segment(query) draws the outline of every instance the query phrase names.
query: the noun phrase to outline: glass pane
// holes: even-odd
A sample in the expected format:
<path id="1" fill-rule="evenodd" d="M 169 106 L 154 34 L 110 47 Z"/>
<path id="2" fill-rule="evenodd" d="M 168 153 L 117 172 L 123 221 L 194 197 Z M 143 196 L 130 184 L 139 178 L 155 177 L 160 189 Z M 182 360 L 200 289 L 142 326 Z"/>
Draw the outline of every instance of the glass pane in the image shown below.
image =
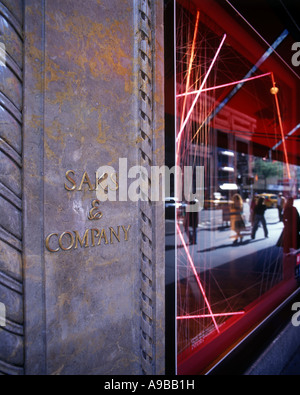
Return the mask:
<path id="1" fill-rule="evenodd" d="M 172 113 L 176 124 L 176 158 L 177 172 L 175 192 L 177 201 L 172 204 L 176 209 L 177 333 L 177 350 L 179 367 L 188 358 L 231 329 L 232 325 L 250 316 L 250 312 L 264 301 L 273 300 L 272 296 L 281 287 L 288 284 L 290 292 L 296 287 L 295 270 L 299 240 L 300 221 L 298 211 L 300 207 L 298 155 L 295 146 L 298 141 L 292 133 L 287 140 L 282 138 L 299 125 L 296 112 L 289 103 L 296 94 L 299 87 L 299 80 L 293 83 L 282 74 L 276 60 L 268 61 L 273 54 L 259 52 L 248 54 L 237 30 L 234 35 L 219 24 L 220 18 L 214 17 L 198 2 L 181 2 L 177 3 L 176 20 L 176 115 Z M 239 22 L 239 27 L 249 35 L 248 26 Z M 232 14 L 226 24 L 231 25 Z M 284 36 L 279 36 L 279 42 L 284 41 Z M 172 77 L 166 76 L 170 83 Z"/>

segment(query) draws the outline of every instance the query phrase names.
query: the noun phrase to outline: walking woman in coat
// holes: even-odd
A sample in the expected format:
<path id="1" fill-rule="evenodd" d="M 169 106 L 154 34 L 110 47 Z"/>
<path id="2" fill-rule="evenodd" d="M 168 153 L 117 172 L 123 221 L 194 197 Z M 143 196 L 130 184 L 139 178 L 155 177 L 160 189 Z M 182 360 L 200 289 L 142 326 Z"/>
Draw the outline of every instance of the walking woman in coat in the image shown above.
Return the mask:
<path id="1" fill-rule="evenodd" d="M 231 207 L 230 213 L 231 217 L 231 229 L 236 233 L 235 240 L 233 244 L 235 245 L 239 244 L 238 243 L 239 238 L 241 243 L 243 240 L 242 232 L 245 231 L 246 225 L 245 227 L 245 222 L 243 218 L 243 202 L 242 197 L 238 194 L 237 194 L 233 196 L 233 203 Z"/>

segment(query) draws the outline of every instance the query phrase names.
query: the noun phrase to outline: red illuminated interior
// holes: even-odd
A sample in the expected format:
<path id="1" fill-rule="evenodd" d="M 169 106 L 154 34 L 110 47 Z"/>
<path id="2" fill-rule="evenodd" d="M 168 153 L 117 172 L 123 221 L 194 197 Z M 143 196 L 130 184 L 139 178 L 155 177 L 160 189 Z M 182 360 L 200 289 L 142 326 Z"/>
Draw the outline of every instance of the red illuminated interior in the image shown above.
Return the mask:
<path id="1" fill-rule="evenodd" d="M 283 168 L 283 177 L 289 181 L 295 178 L 296 166 L 300 164 L 298 152 L 299 148 L 300 114 L 296 113 L 300 89 L 299 79 L 281 62 L 275 48 L 251 75 L 249 73 L 269 49 L 251 30 L 247 23 L 222 3 L 212 0 L 178 1 L 177 5 L 176 53 L 177 57 L 176 94 L 166 102 L 166 112 L 174 117 L 174 100 L 177 110 L 176 165 L 184 166 L 192 164 L 205 166 L 206 181 L 205 198 L 207 203 L 212 200 L 211 192 L 217 190 L 221 178 L 215 155 L 227 156 L 227 163 L 221 164 L 223 170 L 231 173 L 224 185 L 237 187 L 234 177 L 237 162 L 245 158 L 248 175 L 254 179 L 253 163 L 258 159 L 279 163 Z M 211 209 L 203 210 L 197 225 L 201 240 L 193 243 L 187 239 L 190 231 L 185 235 L 187 216 L 178 211 L 176 227 L 177 235 L 177 320 L 178 373 L 183 374 L 196 374 L 204 371 L 254 326 L 296 288 L 296 282 L 292 272 L 287 275 L 285 256 L 276 258 L 272 244 L 250 250 L 250 239 L 242 253 L 227 249 L 230 244 L 222 244 L 224 235 L 229 234 L 229 229 L 212 226 L 211 217 L 223 212 L 223 222 L 230 222 L 230 207 L 234 192 L 227 192 L 227 203 L 213 213 Z M 166 91 L 171 92 L 175 84 L 174 75 L 167 75 Z M 244 201 L 246 205 L 255 192 L 247 186 Z M 274 241 L 281 228 L 271 225 Z M 282 33 L 283 27 L 278 23 L 274 40 Z M 257 256 L 262 261 L 261 268 L 254 267 Z M 244 287 L 230 283 L 239 278 Z M 243 256 L 248 270 L 242 267 Z M 236 93 L 227 101 L 234 88 Z M 227 103 L 216 113 L 221 103 Z M 226 253 L 232 257 L 232 261 L 226 258 Z M 289 37 L 283 44 L 290 44 Z M 224 255 L 216 252 L 224 250 Z"/>

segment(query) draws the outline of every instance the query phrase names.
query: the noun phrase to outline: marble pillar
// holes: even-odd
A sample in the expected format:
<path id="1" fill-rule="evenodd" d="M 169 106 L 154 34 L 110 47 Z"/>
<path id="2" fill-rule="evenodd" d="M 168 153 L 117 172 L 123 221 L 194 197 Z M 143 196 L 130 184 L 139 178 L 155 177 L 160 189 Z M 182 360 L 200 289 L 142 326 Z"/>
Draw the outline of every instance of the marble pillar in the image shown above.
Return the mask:
<path id="1" fill-rule="evenodd" d="M 108 175 L 118 195 L 120 187 L 120 158 L 127 159 L 128 169 L 134 166 L 142 166 L 146 169 L 164 164 L 164 123 L 163 0 L 24 0 L 24 64 L 21 101 L 18 105 L 22 113 L 23 138 L 22 151 L 22 173 L 8 169 L 16 183 L 22 185 L 22 195 L 16 186 L 17 197 L 22 199 L 22 212 L 13 205 L 4 210 L 7 216 L 3 220 L 10 236 L 12 232 L 20 245 L 20 250 L 4 251 L 2 255 L 7 257 L 22 253 L 22 292 L 18 295 L 23 298 L 24 318 L 18 318 L 24 327 L 20 345 L 25 357 L 20 356 L 15 365 L 27 374 L 65 375 L 80 374 L 110 375 L 123 374 L 164 374 L 164 202 L 119 200 L 99 202 L 99 189 L 106 193 L 97 170 L 102 166 L 109 166 L 117 171 Z M 9 230 L 14 217 L 14 232 Z M 15 264 L 17 270 L 20 258 L 19 254 Z M 146 179 L 147 189 L 151 188 L 150 181 Z"/>

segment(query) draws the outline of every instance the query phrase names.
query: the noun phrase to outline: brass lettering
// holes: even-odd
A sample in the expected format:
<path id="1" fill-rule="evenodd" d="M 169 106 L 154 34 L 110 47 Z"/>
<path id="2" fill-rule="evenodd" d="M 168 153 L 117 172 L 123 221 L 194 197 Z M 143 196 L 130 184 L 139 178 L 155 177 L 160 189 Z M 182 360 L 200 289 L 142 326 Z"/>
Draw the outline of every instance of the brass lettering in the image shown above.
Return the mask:
<path id="1" fill-rule="evenodd" d="M 111 188 L 109 189 L 112 191 L 117 191 L 119 189 L 119 185 L 117 179 L 117 173 L 111 174 L 111 177 L 110 177 L 112 181 L 116 186 L 116 187 L 115 189 Z M 116 178 L 115 179 L 113 178 L 114 174 Z"/>
<path id="2" fill-rule="evenodd" d="M 95 185 L 93 185 L 87 171 L 83 173 L 79 187 L 78 186 L 76 180 L 75 181 L 76 174 L 74 170 L 68 170 L 65 175 L 68 182 L 64 184 L 64 188 L 68 191 L 83 191 L 85 185 L 87 185 L 89 191 L 98 191 L 100 186 L 104 192 L 108 193 L 108 190 L 115 192 L 119 189 L 118 174 L 116 173 L 104 173 L 99 177 L 96 171 L 95 176 Z M 111 182 L 108 182 L 110 178 Z"/>
<path id="3" fill-rule="evenodd" d="M 89 230 L 86 230 L 84 235 L 83 238 L 84 239 L 81 239 L 79 234 L 78 231 L 74 231 L 75 235 L 75 245 L 74 249 L 78 249 L 78 241 L 80 245 L 83 249 L 83 247 L 88 248 L 89 246 L 89 240 L 88 236 Z"/>
<path id="4" fill-rule="evenodd" d="M 131 230 L 131 225 L 130 224 L 126 230 L 124 226 L 122 226 L 122 228 L 124 232 L 125 237 L 125 241 L 128 241 L 129 236 L 128 236 L 130 228 Z"/>
<path id="5" fill-rule="evenodd" d="M 89 186 L 89 191 L 93 191 L 94 189 L 92 185 L 89 177 L 87 172 L 86 171 L 83 175 L 81 183 L 79 188 L 78 191 L 82 191 L 83 185 L 85 184 Z"/>
<path id="6" fill-rule="evenodd" d="M 110 178 L 112 182 L 115 186 L 115 188 L 113 188 L 107 183 L 103 185 L 102 183 L 103 183 L 108 180 L 109 176 L 107 173 L 104 173 L 99 179 L 96 172 L 96 185 L 95 190 L 98 191 L 99 189 L 99 185 L 107 194 L 108 190 L 115 191 L 117 191 L 119 188 L 119 184 L 117 180 L 117 173 L 112 173 L 110 176 Z M 114 177 L 115 175 L 115 179 Z"/>
<path id="7" fill-rule="evenodd" d="M 98 220 L 102 218 L 103 216 L 103 214 L 100 210 L 99 212 L 99 207 L 101 203 L 99 200 L 94 200 L 92 203 L 92 209 L 91 209 L 89 214 L 88 219 L 92 221 L 93 220 Z"/>
<path id="8" fill-rule="evenodd" d="M 74 179 L 70 177 L 70 173 L 71 174 L 74 176 L 75 176 L 75 172 L 72 170 L 70 170 L 66 172 L 66 177 L 69 182 L 74 186 L 70 187 L 65 184 L 65 189 L 68 191 L 72 191 L 76 190 L 76 186 L 77 186 L 75 181 Z"/>
<path id="9" fill-rule="evenodd" d="M 131 228 L 131 224 L 127 227 L 123 226 L 118 226 L 117 228 L 109 227 L 109 236 L 108 234 L 108 230 L 104 229 L 98 229 L 94 228 L 85 230 L 83 236 L 77 230 L 73 231 L 66 231 L 61 234 L 57 233 L 52 233 L 48 235 L 45 241 L 45 245 L 47 250 L 52 253 L 56 253 L 61 250 L 63 251 L 78 250 L 80 246 L 82 248 L 87 248 L 111 244 L 112 246 L 115 242 L 120 243 L 122 238 L 123 242 L 123 233 L 121 236 L 121 228 L 124 234 L 124 240 L 126 243 L 129 239 L 129 232 Z"/>
<path id="10" fill-rule="evenodd" d="M 102 229 L 100 236 L 99 243 L 98 241 L 98 246 L 102 245 L 101 244 L 101 240 L 104 238 L 106 246 L 108 244 L 109 244 L 106 233 L 104 229 Z"/>
<path id="11" fill-rule="evenodd" d="M 70 232 L 64 232 L 59 238 L 59 244 L 60 248 L 64 251 L 68 251 L 72 249 L 74 245 L 75 240 L 73 234 Z M 70 236 L 70 242 L 71 240 L 69 247 L 64 247 L 63 243 L 63 239 L 66 235 Z"/>
<path id="12" fill-rule="evenodd" d="M 108 228 L 110 229 L 110 243 L 113 244 L 113 236 L 115 236 L 115 237 L 120 244 L 120 226 L 118 226 L 118 233 L 115 232 L 115 231 L 112 227 Z"/>
<path id="13" fill-rule="evenodd" d="M 92 229 L 91 231 L 92 247 L 95 247 L 95 237 L 99 238 L 100 236 L 100 231 L 97 229 Z M 96 237 L 95 235 L 96 233 Z"/>
<path id="14" fill-rule="evenodd" d="M 54 251 L 51 247 L 50 249 L 50 242 L 52 237 L 55 236 L 58 238 L 58 234 L 57 233 L 53 233 L 49 235 L 46 239 L 46 246 L 47 250 L 53 253 L 55 253 L 59 251 L 59 248 L 58 248 L 55 250 Z"/>
<path id="15" fill-rule="evenodd" d="M 102 176 L 98 178 L 97 173 L 96 174 L 96 186 L 95 190 L 99 191 L 99 184 L 101 188 L 105 191 L 109 190 L 108 189 L 108 186 L 103 187 L 102 182 L 106 181 L 108 178 L 108 174 L 106 173 L 102 174 Z"/>

